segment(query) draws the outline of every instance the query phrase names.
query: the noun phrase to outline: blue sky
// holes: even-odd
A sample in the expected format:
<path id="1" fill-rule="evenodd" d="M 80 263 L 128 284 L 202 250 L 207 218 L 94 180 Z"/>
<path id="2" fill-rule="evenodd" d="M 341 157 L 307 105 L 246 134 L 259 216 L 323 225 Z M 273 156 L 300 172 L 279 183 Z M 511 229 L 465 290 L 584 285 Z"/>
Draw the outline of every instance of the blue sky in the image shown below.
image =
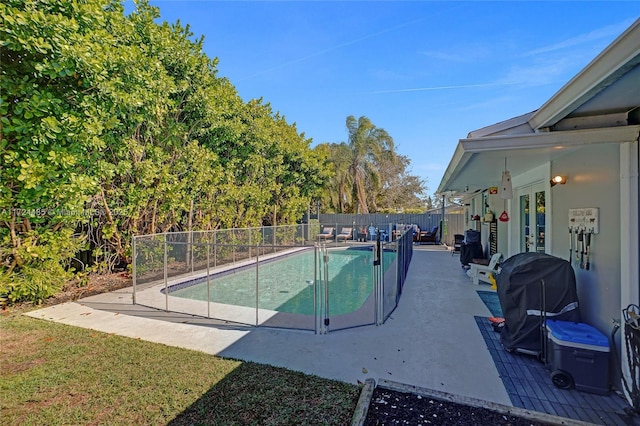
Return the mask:
<path id="1" fill-rule="evenodd" d="M 376 126 L 383 128 L 393 137 L 398 152 L 411 160 L 411 173 L 425 179 L 430 193 L 436 190 L 458 141 L 472 131 L 537 109 L 594 58 L 640 16 L 640 3 L 633 1 L 535 1 L 470 1 L 188 1 L 166 0 L 150 2 L 160 8 L 162 20 L 189 24 L 194 36 L 205 36 L 204 49 L 209 57 L 219 59 L 219 76 L 228 78 L 243 99 L 263 98 L 316 144 L 346 141 L 345 119 L 349 115 L 369 117 Z"/>

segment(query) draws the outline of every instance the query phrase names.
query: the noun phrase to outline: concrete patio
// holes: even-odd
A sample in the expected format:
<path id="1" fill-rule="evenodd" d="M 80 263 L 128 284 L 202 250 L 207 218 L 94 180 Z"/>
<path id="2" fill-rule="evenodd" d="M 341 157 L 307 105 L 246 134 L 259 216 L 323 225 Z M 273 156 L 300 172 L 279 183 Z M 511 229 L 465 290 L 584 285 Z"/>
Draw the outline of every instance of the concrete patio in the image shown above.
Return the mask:
<path id="1" fill-rule="evenodd" d="M 480 288 L 487 290 L 489 286 L 474 286 L 461 268 L 459 256 L 453 256 L 444 246 L 416 246 L 399 305 L 383 326 L 368 326 L 316 335 L 311 332 L 231 325 L 220 321 L 155 310 L 132 304 L 132 289 L 128 288 L 34 311 L 27 314 L 33 317 L 149 341 L 201 351 L 218 356 L 269 364 L 354 384 L 370 378 L 387 380 L 509 406 L 513 405 L 477 322 L 477 317 L 492 316 L 476 292 Z"/>

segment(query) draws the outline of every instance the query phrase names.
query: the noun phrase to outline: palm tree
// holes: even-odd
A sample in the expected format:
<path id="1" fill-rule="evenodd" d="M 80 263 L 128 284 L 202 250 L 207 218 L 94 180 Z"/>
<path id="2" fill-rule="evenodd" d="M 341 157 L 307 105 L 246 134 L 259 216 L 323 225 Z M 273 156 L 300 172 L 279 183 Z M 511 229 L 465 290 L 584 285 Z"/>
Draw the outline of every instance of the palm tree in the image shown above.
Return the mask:
<path id="1" fill-rule="evenodd" d="M 352 180 L 349 172 L 350 164 L 350 148 L 345 142 L 338 144 L 332 144 L 330 148 L 331 150 L 331 157 L 335 171 L 335 175 L 331 177 L 329 183 L 331 200 L 331 204 L 336 208 L 337 212 L 343 213 L 347 211 L 347 206 L 352 203 L 352 196 L 351 192 L 352 184 Z"/>
<path id="2" fill-rule="evenodd" d="M 379 171 L 377 165 L 385 152 L 394 151 L 393 139 L 384 129 L 378 128 L 366 117 L 362 116 L 357 121 L 353 115 L 346 118 L 346 125 L 348 132 L 348 144 L 350 162 L 348 168 L 348 174 L 352 184 L 352 198 L 356 200 L 362 214 L 368 214 L 370 203 L 375 209 L 375 198 L 367 196 L 367 189 L 377 189 L 380 181 Z"/>

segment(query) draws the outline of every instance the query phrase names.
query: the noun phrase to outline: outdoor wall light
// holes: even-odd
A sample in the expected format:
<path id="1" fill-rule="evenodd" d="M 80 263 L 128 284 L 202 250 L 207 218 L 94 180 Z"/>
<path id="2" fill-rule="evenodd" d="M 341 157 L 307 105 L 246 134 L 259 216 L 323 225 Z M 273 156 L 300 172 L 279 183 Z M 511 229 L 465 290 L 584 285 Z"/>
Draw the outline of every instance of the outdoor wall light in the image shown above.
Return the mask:
<path id="1" fill-rule="evenodd" d="M 558 184 L 565 184 L 566 182 L 566 176 L 556 175 L 550 181 L 550 183 L 552 187 Z"/>

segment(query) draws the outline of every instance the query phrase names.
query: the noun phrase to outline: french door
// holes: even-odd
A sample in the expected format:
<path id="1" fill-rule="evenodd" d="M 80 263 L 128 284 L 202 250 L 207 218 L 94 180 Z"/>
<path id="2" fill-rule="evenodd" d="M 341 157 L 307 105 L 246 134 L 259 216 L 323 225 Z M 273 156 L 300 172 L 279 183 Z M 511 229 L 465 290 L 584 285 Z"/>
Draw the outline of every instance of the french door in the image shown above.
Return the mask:
<path id="1" fill-rule="evenodd" d="M 536 184 L 531 186 L 519 188 L 516 193 L 517 197 L 519 220 L 519 236 L 520 252 L 532 252 L 545 253 L 547 244 L 546 231 L 546 221 L 547 223 L 546 210 L 547 198 L 545 188 L 543 184 Z"/>

